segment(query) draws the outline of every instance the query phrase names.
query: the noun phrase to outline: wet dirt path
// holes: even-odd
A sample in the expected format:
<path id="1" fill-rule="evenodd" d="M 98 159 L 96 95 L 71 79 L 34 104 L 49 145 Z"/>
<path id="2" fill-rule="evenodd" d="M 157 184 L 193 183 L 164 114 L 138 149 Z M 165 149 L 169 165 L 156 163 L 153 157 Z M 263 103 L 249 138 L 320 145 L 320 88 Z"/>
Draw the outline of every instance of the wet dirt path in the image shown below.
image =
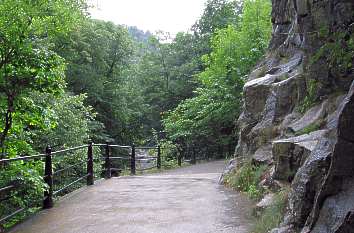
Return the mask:
<path id="1" fill-rule="evenodd" d="M 250 203 L 244 196 L 229 190 L 218 184 L 218 178 L 224 166 L 224 160 L 215 162 L 205 163 L 151 175 L 115 178 L 100 182 L 93 186 L 81 189 L 58 202 L 53 209 L 42 211 L 22 224 L 13 229 L 10 233 L 247 233 L 250 225 L 249 215 Z"/>

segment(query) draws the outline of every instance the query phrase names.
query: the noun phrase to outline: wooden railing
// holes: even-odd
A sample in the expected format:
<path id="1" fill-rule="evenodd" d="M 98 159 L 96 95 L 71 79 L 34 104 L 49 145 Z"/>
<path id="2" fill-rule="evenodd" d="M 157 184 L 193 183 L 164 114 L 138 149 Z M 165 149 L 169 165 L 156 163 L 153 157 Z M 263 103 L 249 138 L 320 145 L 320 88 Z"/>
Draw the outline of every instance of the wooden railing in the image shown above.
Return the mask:
<path id="1" fill-rule="evenodd" d="M 19 166 L 28 163 L 44 163 L 44 173 L 42 178 L 47 187 L 44 192 L 44 195 L 31 203 L 14 210 L 4 216 L 0 216 L 0 226 L 14 217 L 30 208 L 43 206 L 41 207 L 45 209 L 52 208 L 54 204 L 54 198 L 60 196 L 64 195 L 84 185 L 94 185 L 95 181 L 95 177 L 99 178 L 103 176 L 104 178 L 108 179 L 112 177 L 112 171 L 119 175 L 124 169 L 118 167 L 114 161 L 122 161 L 129 164 L 130 175 L 135 175 L 137 171 L 141 171 L 156 168 L 161 169 L 161 150 L 160 146 L 148 147 L 125 146 L 110 144 L 99 144 L 89 143 L 89 144 L 61 150 L 53 151 L 50 146 L 46 147 L 45 154 L 4 159 L 0 160 L 0 169 L 6 169 L 12 163 L 18 162 Z M 21 183 L 14 180 L 7 183 L 4 187 L 0 187 L 0 203 L 9 201 L 12 198 L 21 198 L 21 194 L 26 190 L 16 191 L 21 189 Z M 149 156 L 146 158 L 136 158 L 136 149 L 143 150 L 155 150 L 156 156 Z M 136 166 L 138 162 L 147 159 L 156 161 L 155 165 L 150 167 L 141 169 Z M 94 174 L 94 166 L 95 162 L 102 166 L 103 174 Z M 115 149 L 122 149 L 126 151 L 123 156 L 114 152 Z M 64 159 L 69 159 L 66 167 L 59 166 Z M 62 175 L 66 173 L 67 178 L 75 177 L 72 179 L 62 181 Z M 72 156 L 78 155 L 74 153 L 80 153 L 81 157 L 77 158 Z M 69 160 L 75 158 L 75 163 L 71 164 Z M 103 156 L 99 153 L 103 149 L 104 152 Z M 98 153 L 95 154 L 95 148 L 98 148 Z M 86 150 L 84 153 L 82 150 Z"/>

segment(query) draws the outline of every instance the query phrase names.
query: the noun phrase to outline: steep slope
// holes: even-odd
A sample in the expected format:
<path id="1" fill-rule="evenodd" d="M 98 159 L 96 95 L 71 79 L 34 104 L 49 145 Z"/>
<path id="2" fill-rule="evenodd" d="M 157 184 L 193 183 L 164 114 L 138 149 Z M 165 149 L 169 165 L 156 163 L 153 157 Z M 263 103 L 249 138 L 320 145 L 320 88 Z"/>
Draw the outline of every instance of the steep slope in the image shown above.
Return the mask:
<path id="1" fill-rule="evenodd" d="M 244 110 L 238 121 L 240 131 L 238 145 L 236 149 L 236 156 L 252 157 L 255 162 L 272 164 L 273 168 L 272 178 L 292 185 L 289 197 L 288 210 L 281 227 L 272 232 L 312 232 L 316 233 L 343 232 L 354 232 L 354 81 L 354 58 L 354 0 L 273 0 L 272 20 L 273 24 L 273 33 L 268 55 L 250 75 L 244 89 Z"/>

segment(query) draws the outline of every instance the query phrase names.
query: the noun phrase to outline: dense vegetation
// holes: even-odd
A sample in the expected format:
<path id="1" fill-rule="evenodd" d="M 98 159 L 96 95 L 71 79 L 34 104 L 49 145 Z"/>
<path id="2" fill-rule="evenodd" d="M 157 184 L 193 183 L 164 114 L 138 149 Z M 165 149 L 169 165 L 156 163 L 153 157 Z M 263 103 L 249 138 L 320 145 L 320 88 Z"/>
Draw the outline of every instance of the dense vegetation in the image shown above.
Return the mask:
<path id="1" fill-rule="evenodd" d="M 194 91 L 194 97 L 184 100 L 173 111 L 169 112 L 164 120 L 164 124 L 167 134 L 172 141 L 184 148 L 193 147 L 194 153 L 198 153 L 202 154 L 209 153 L 223 154 L 224 148 L 228 148 L 230 154 L 230 148 L 234 148 L 235 138 L 234 139 L 235 120 L 240 112 L 242 101 L 242 93 L 245 77 L 256 64 L 267 48 L 270 37 L 270 33 L 271 25 L 269 19 L 271 5 L 268 1 L 245 1 L 243 4 L 243 10 L 234 24 L 230 24 L 226 27 L 218 30 L 213 34 L 210 45 L 212 53 L 201 56 L 206 68 L 195 76 L 199 86 Z"/>
<path id="2" fill-rule="evenodd" d="M 120 144 L 162 144 L 165 162 L 175 161 L 176 156 L 187 157 L 193 153 L 198 156 L 224 156 L 232 153 L 235 142 L 235 120 L 240 112 L 243 85 L 245 77 L 263 55 L 267 47 L 271 30 L 270 13 L 271 5 L 269 0 L 247 0 L 243 1 L 207 0 L 204 12 L 188 33 L 182 32 L 171 39 L 167 33 L 159 32 L 154 35 L 140 31 L 135 27 L 126 27 L 107 22 L 90 19 L 87 13 L 87 6 L 84 0 L 31 1 L 23 0 L 5 0 L 0 3 L 0 136 L 1 159 L 43 152 L 47 144 L 56 149 L 87 143 L 89 139 L 99 142 L 111 141 Z M 19 162 L 13 165 L 0 167 L 0 187 L 16 181 L 26 184 L 25 193 L 0 208 L 0 216 L 14 206 L 27 206 L 30 201 L 40 196 L 46 188 L 41 179 L 43 166 L 41 162 L 23 164 Z M 84 155 L 79 153 L 75 157 L 78 161 Z M 69 160 L 60 162 L 71 163 L 76 162 Z"/>

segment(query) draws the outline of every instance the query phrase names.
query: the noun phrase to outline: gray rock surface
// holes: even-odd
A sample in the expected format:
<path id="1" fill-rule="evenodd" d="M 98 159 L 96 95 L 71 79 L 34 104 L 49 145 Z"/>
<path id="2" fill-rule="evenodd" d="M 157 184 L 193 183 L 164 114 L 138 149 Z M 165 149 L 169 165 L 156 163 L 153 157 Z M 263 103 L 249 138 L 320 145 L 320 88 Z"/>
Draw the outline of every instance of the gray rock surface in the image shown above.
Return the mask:
<path id="1" fill-rule="evenodd" d="M 333 196 L 328 197 L 325 201 L 322 208 L 317 222 L 312 231 L 312 233 L 333 232 L 354 232 L 354 198 L 354 178 L 346 183 L 344 183 L 341 192 Z"/>
<path id="2" fill-rule="evenodd" d="M 236 169 L 238 164 L 238 159 L 236 158 L 231 160 L 230 160 L 226 166 L 224 170 L 220 176 L 219 179 L 219 184 L 224 184 L 224 180 L 225 176 L 226 176 Z"/>
<path id="3" fill-rule="evenodd" d="M 303 165 L 305 161 L 309 156 L 326 132 L 326 130 L 319 130 L 312 133 L 291 138 L 277 140 L 273 142 L 272 151 L 273 158 L 275 162 L 275 169 L 274 178 L 281 180 L 286 180 L 290 182 L 293 178 L 297 171 L 299 167 Z"/>
<path id="4" fill-rule="evenodd" d="M 272 157 L 272 146 L 271 144 L 260 147 L 257 151 L 256 151 L 252 157 L 253 163 L 256 164 L 260 164 L 258 165 L 265 164 L 270 164 L 273 162 Z"/>
<path id="5" fill-rule="evenodd" d="M 325 101 L 320 104 L 315 106 L 310 109 L 297 121 L 289 125 L 289 129 L 293 132 L 298 132 L 314 124 L 319 123 L 319 121 L 320 121 L 325 118 L 326 114 L 326 108 L 328 104 L 328 101 Z"/>
<path id="6" fill-rule="evenodd" d="M 330 66 L 330 51 L 317 59 L 313 59 L 321 47 L 329 41 L 328 35 L 321 35 L 320 31 L 328 30 L 334 42 L 333 35 L 341 33 L 353 38 L 354 28 L 354 0 L 323 0 L 319 1 L 305 0 L 272 0 L 272 14 L 273 32 L 267 56 L 250 75 L 244 90 L 244 110 L 238 121 L 240 132 L 235 155 L 248 157 L 255 162 L 268 161 L 269 155 L 264 148 L 272 144 L 272 156 L 275 167 L 273 178 L 283 182 L 291 182 L 288 210 L 281 226 L 272 233 L 310 233 L 353 233 L 354 218 L 352 181 L 354 176 L 354 99 L 354 71 L 348 68 L 346 72 L 340 71 L 340 66 Z M 272 179 L 268 178 L 262 181 L 263 186 Z M 307 107 L 305 115 L 299 111 Z M 305 135 L 311 130 L 315 131 Z M 352 64 L 354 68 L 354 57 Z"/>
<path id="7" fill-rule="evenodd" d="M 261 113 L 262 113 L 266 103 L 268 95 L 270 94 L 271 88 L 271 84 L 275 83 L 276 77 L 277 76 L 271 75 L 266 75 L 266 76 L 255 79 L 250 81 L 245 84 L 244 88 L 245 110 L 253 119 L 257 119 L 261 117 Z"/>
<path id="8" fill-rule="evenodd" d="M 275 195 L 272 193 L 270 193 L 266 195 L 262 198 L 262 200 L 256 204 L 256 207 L 260 209 L 264 209 L 272 205 L 274 202 Z"/>

